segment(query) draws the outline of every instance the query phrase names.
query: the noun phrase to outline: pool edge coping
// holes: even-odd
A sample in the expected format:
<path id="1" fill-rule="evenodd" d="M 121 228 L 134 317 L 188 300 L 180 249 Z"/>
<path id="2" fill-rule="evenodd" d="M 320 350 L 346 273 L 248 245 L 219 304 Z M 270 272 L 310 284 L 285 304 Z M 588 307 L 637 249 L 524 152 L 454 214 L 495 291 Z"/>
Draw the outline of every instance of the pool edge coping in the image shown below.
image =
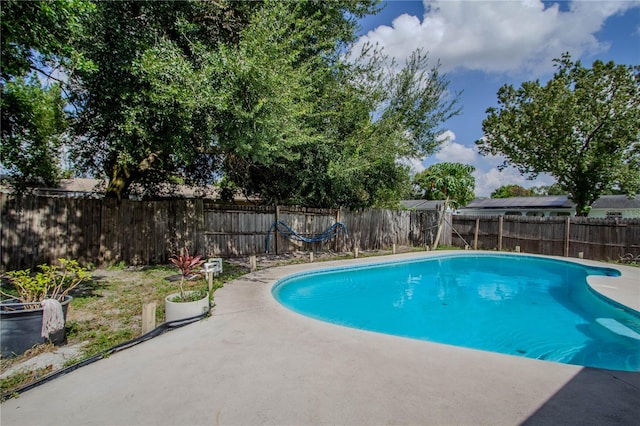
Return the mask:
<path id="1" fill-rule="evenodd" d="M 272 272 L 283 272 L 269 284 L 269 293 L 280 282 L 290 277 L 322 270 L 349 268 L 356 266 L 374 264 L 396 263 L 424 257 L 434 257 L 444 255 L 461 255 L 478 254 L 483 255 L 526 256 L 543 258 L 573 263 L 593 267 L 616 269 L 620 272 L 620 276 L 611 276 L 591 275 L 587 276 L 587 284 L 596 294 L 606 300 L 622 306 L 640 314 L 640 268 L 624 265 L 586 259 L 515 252 L 500 252 L 477 250 L 442 250 L 440 251 L 426 251 L 348 259 L 289 265 L 266 269 L 262 271 L 275 270 Z"/>

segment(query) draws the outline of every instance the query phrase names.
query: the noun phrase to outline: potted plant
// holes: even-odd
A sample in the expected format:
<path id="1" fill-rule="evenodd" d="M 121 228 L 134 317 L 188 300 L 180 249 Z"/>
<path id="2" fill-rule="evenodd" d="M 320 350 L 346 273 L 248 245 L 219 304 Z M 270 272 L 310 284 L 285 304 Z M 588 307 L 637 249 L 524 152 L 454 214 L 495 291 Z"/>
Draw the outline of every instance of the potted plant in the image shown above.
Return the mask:
<path id="1" fill-rule="evenodd" d="M 186 280 L 202 276 L 194 270 L 199 267 L 205 262 L 200 255 L 195 256 L 191 256 L 186 246 L 183 254 L 171 256 L 170 260 L 180 271 L 180 292 L 168 295 L 165 299 L 165 321 L 170 322 L 198 316 L 210 311 L 209 297 L 209 292 L 205 290 L 193 290 L 185 291 L 184 286 Z"/>
<path id="2" fill-rule="evenodd" d="M 13 287 L 15 294 L 5 291 L 0 286 L 0 294 L 8 298 L 0 302 L 0 336 L 1 356 L 5 358 L 20 355 L 37 344 L 49 342 L 59 344 L 65 341 L 65 324 L 67 308 L 72 299 L 69 292 L 83 282 L 90 278 L 90 272 L 85 268 L 80 266 L 77 261 L 61 258 L 58 265 L 51 265 L 43 264 L 38 266 L 39 271 L 34 274 L 28 269 L 7 272 L 6 276 Z"/>

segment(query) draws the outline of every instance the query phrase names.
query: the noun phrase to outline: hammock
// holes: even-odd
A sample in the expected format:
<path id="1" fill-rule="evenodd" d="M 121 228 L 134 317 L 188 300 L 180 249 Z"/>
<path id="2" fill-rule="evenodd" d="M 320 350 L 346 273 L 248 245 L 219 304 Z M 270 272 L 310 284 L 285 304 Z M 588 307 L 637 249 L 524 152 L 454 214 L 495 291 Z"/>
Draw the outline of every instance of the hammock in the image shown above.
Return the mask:
<path id="1" fill-rule="evenodd" d="M 299 234 L 292 230 L 284 221 L 276 221 L 271 226 L 267 234 L 265 245 L 265 252 L 269 252 L 269 242 L 272 231 L 276 230 L 291 241 L 296 241 L 310 243 L 325 241 L 332 239 L 342 232 L 348 237 L 348 232 L 346 226 L 341 222 L 336 222 L 321 234 L 311 237 L 306 237 Z"/>

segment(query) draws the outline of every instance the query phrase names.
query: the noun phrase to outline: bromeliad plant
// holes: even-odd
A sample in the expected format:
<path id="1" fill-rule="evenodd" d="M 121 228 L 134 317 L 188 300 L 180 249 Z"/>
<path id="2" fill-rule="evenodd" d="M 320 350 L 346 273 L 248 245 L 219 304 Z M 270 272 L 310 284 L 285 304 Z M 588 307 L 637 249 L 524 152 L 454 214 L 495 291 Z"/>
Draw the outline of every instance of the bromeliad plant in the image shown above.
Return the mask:
<path id="1" fill-rule="evenodd" d="M 180 300 L 185 301 L 184 283 L 187 278 L 195 274 L 194 269 L 200 266 L 206 262 L 200 255 L 194 256 L 190 255 L 187 248 L 185 246 L 184 254 L 171 256 L 169 260 L 179 269 L 181 273 L 180 290 Z"/>
<path id="2" fill-rule="evenodd" d="M 17 295 L 8 293 L 4 291 L 0 288 L 0 294 L 13 299 L 18 299 L 20 303 L 24 304 L 24 309 L 35 309 L 40 308 L 40 302 L 46 299 L 55 299 L 63 301 L 70 291 L 86 280 L 90 279 L 91 275 L 87 268 L 81 267 L 77 261 L 62 258 L 58 259 L 59 265 L 51 265 L 43 264 L 38 266 L 39 271 L 33 275 L 29 269 L 6 272 L 9 279 L 15 288 Z"/>

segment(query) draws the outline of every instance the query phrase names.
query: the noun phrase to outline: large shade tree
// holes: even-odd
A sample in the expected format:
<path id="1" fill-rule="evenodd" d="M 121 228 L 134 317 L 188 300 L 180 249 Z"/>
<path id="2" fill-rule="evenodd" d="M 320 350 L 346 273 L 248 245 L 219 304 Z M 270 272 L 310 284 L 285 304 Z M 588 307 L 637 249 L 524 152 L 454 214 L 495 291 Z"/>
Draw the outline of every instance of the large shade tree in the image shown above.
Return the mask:
<path id="1" fill-rule="evenodd" d="M 299 127 L 297 142 L 287 135 L 288 147 L 273 161 L 229 153 L 225 161 L 225 184 L 259 196 L 264 202 L 298 204 L 313 206 L 347 206 L 392 205 L 408 182 L 408 171 L 397 162 L 398 157 L 417 153 L 408 148 L 407 138 L 409 126 L 400 120 L 400 107 L 428 110 L 422 101 L 427 90 L 435 91 L 437 79 L 430 85 L 424 69 L 425 60 L 423 56 L 412 58 L 411 63 L 413 67 L 392 77 L 383 73 L 383 57 L 378 51 L 372 58 L 365 53 L 357 63 L 345 62 L 343 53 L 355 36 L 356 18 L 373 11 L 373 3 L 345 1 L 341 2 L 300 2 L 293 4 L 276 4 L 273 11 L 265 8 L 259 12 L 249 28 L 243 32 L 241 47 L 252 46 L 252 51 L 264 51 L 266 46 L 274 50 L 259 67 L 265 75 L 274 72 L 270 57 L 291 55 L 296 58 L 285 85 L 304 88 L 296 93 L 292 118 Z M 389 98 L 394 98 L 394 107 L 387 107 L 383 118 L 381 104 L 390 105 Z M 380 119 L 373 122 L 372 117 L 376 111 Z M 427 139 L 423 133 L 417 136 L 421 141 Z M 274 93 L 284 89 L 276 86 Z M 435 114 L 435 106 L 428 112 Z M 278 71 L 288 67 L 277 66 Z"/>
<path id="2" fill-rule="evenodd" d="M 456 112 L 457 95 L 447 96 L 447 82 L 437 71 L 437 66 L 429 69 L 427 56 L 417 51 L 396 74 L 387 73 L 390 60 L 379 52 L 366 52 L 359 61 L 330 68 L 325 67 L 313 73 L 305 87 L 310 88 L 312 108 L 297 117 L 312 136 L 294 148 L 295 155 L 290 155 L 270 164 L 255 162 L 236 164 L 225 170 L 240 187 L 249 188 L 270 202 L 288 203 L 330 207 L 341 206 L 362 207 L 367 206 L 396 207 L 409 186 L 409 170 L 398 159 L 410 157 L 420 158 L 433 152 L 438 145 L 439 125 Z"/>
<path id="3" fill-rule="evenodd" d="M 216 171 L 218 135 L 214 132 L 217 117 L 211 113 L 215 106 L 225 102 L 224 96 L 219 96 L 213 79 L 224 73 L 222 63 L 211 60 L 211 54 L 226 44 L 237 43 L 240 30 L 247 25 L 250 8 L 258 7 L 260 3 L 228 2 L 123 1 L 119 2 L 96 2 L 96 11 L 87 24 L 81 49 L 96 65 L 98 69 L 75 73 L 74 80 L 79 88 L 73 100 L 79 109 L 74 125 L 77 141 L 72 152 L 81 171 L 108 178 L 107 196 L 120 198 L 128 196 L 135 182 L 152 194 L 156 192 L 161 184 L 168 182 L 184 182 L 203 183 L 211 180 Z"/>
<path id="4" fill-rule="evenodd" d="M 506 158 L 503 166 L 513 165 L 522 173 L 534 177 L 541 173 L 547 173 L 555 177 L 559 186 L 575 202 L 577 215 L 587 215 L 591 204 L 602 194 L 615 188 L 632 196 L 640 190 L 640 91 L 640 66 L 617 65 L 612 62 L 595 61 L 590 69 L 583 67 L 579 61 L 573 62 L 566 53 L 562 58 L 555 60 L 556 73 L 544 86 L 538 81 L 524 82 L 518 90 L 508 84 L 498 90 L 498 106 L 487 109 L 487 117 L 483 122 L 484 137 L 476 142 L 482 154 L 502 155 Z"/>
<path id="5" fill-rule="evenodd" d="M 346 197 L 344 193 L 333 185 L 327 170 L 333 160 L 342 156 L 337 142 L 343 143 L 345 134 L 338 134 L 340 127 L 349 128 L 359 127 L 363 109 L 350 103 L 353 99 L 343 83 L 347 75 L 336 53 L 337 47 L 348 42 L 353 35 L 353 21 L 346 16 L 347 8 L 360 4 L 356 2 L 306 2 L 290 3 L 274 2 L 257 12 L 248 28 L 244 31 L 236 51 L 244 64 L 252 64 L 245 77 L 250 82 L 260 75 L 255 93 L 265 102 L 284 101 L 278 110 L 271 109 L 274 113 L 271 128 L 275 131 L 263 147 L 250 154 L 227 148 L 224 163 L 225 185 L 242 188 L 245 193 L 257 195 L 266 203 L 287 203 L 329 206 Z M 247 122 L 248 131 L 240 131 L 232 139 L 243 138 L 246 147 L 258 147 L 257 142 L 266 129 L 256 135 L 253 122 Z M 344 114 L 348 103 L 354 108 Z M 322 31 L 328 25 L 336 31 Z"/>
<path id="6" fill-rule="evenodd" d="M 331 72 L 329 64 L 341 43 L 351 40 L 356 17 L 376 10 L 373 1 L 342 0 L 335 2 L 226 2 L 193 1 L 189 2 L 98 2 L 96 18 L 91 23 L 84 49 L 99 67 L 97 72 L 80 74 L 80 84 L 85 90 L 77 94 L 81 109 L 76 128 L 80 142 L 74 151 L 81 167 L 88 172 L 102 174 L 108 178 L 107 196 L 126 197 L 135 182 L 151 192 L 162 182 L 209 183 L 221 176 L 232 186 L 269 196 L 257 183 L 271 178 L 268 189 L 277 187 L 285 190 L 289 181 L 277 171 L 285 162 L 299 159 L 306 151 L 302 146 L 310 146 L 319 140 L 304 118 L 314 113 L 314 79 Z"/>

